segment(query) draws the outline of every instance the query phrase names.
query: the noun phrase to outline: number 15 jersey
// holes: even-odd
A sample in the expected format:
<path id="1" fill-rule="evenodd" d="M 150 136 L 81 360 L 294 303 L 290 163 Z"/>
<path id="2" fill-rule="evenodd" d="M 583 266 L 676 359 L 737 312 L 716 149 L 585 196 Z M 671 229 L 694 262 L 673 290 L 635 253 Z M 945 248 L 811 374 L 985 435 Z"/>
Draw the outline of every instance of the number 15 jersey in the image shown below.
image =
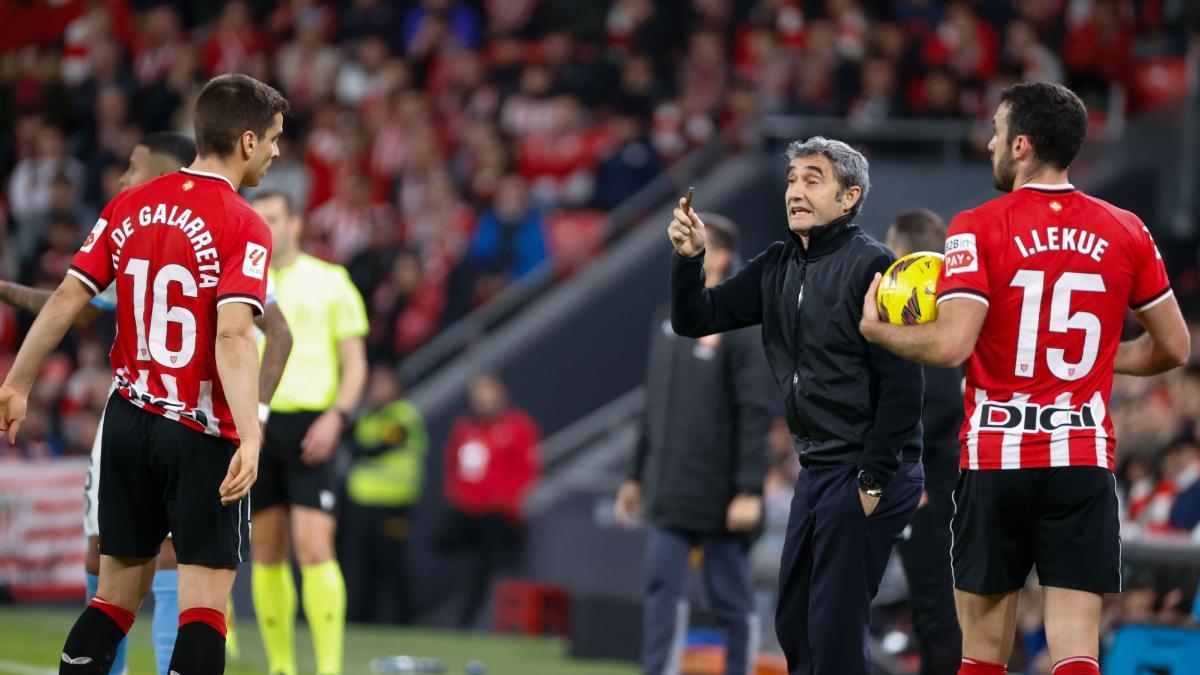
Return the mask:
<path id="1" fill-rule="evenodd" d="M 222 176 L 184 169 L 119 193 L 107 206 L 71 263 L 69 271 L 95 294 L 115 281 L 118 301 L 116 308 L 117 335 L 110 354 L 116 389 L 126 398 L 146 411 L 180 422 L 196 430 L 238 443 L 237 434 L 216 368 L 215 349 L 218 307 L 234 301 L 249 304 L 257 315 L 263 312 L 272 239 L 267 225 Z"/>
<path id="2" fill-rule="evenodd" d="M 1172 295 L 1163 262 L 1149 232 L 1137 216 L 1065 185 L 1028 185 L 956 216 L 948 231 L 943 269 L 938 288 L 938 303 L 957 298 L 982 302 L 989 310 L 966 370 L 961 469 L 1010 469 L 1073 466 L 1101 466 L 1113 469 L 1114 432 L 1108 411 L 1115 358 L 1127 309 L 1143 312 Z"/>

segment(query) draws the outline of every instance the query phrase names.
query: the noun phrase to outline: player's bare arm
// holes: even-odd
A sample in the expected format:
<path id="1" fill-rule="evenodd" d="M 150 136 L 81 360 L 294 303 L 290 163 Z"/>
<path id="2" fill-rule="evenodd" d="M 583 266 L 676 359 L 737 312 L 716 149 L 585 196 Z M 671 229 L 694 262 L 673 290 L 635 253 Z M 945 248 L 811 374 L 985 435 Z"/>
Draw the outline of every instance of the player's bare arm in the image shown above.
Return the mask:
<path id="1" fill-rule="evenodd" d="M 259 400 L 261 405 L 269 405 L 282 375 L 293 345 L 293 337 L 285 317 L 277 304 L 273 303 L 266 306 L 264 313 L 255 319 L 255 323 L 265 336 L 265 342 L 259 376 Z"/>
<path id="2" fill-rule="evenodd" d="M 10 443 L 14 442 L 25 415 L 28 394 L 42 365 L 58 345 L 80 311 L 92 297 L 91 291 L 79 279 L 68 276 L 51 295 L 34 322 L 20 348 L 14 363 L 0 389 L 0 433 L 8 432 Z"/>
<path id="3" fill-rule="evenodd" d="M 0 300 L 12 306 L 33 314 L 39 313 L 52 295 L 53 291 L 45 289 L 34 288 L 5 280 L 0 280 Z M 74 325 L 80 327 L 88 326 L 103 313 L 102 310 L 90 304 L 86 304 L 75 317 Z"/>
<path id="4" fill-rule="evenodd" d="M 322 414 L 311 426 L 302 442 L 302 461 L 310 465 L 319 463 L 329 458 L 346 428 L 346 421 L 358 406 L 365 388 L 367 376 L 367 362 L 364 338 L 346 338 L 338 342 L 338 349 L 340 373 L 338 391 L 334 406 Z"/>
<path id="5" fill-rule="evenodd" d="M 1135 317 L 1145 330 L 1145 334 L 1133 340 L 1124 342 L 1119 345 L 1114 363 L 1114 371 L 1121 374 L 1148 376 L 1165 372 L 1185 364 L 1191 354 L 1190 334 L 1175 297 L 1172 295 L 1147 310 L 1135 313 Z"/>
<path id="6" fill-rule="evenodd" d="M 228 504 L 236 502 L 247 495 L 257 476 L 258 459 L 262 441 L 262 434 L 257 415 L 258 393 L 258 354 L 251 305 L 235 301 L 218 308 L 217 330 L 215 349 L 216 366 L 240 441 L 239 449 L 231 461 L 228 474 L 220 487 L 221 503 Z"/>
<path id="7" fill-rule="evenodd" d="M 914 325 L 898 325 L 881 321 L 877 311 L 876 296 L 881 276 L 877 274 L 865 295 L 860 329 L 864 338 L 910 360 L 927 365 L 942 367 L 954 367 L 962 364 L 972 353 L 987 314 L 987 306 L 974 300 L 957 298 L 948 299 L 938 305 L 938 317 L 930 323 Z"/>

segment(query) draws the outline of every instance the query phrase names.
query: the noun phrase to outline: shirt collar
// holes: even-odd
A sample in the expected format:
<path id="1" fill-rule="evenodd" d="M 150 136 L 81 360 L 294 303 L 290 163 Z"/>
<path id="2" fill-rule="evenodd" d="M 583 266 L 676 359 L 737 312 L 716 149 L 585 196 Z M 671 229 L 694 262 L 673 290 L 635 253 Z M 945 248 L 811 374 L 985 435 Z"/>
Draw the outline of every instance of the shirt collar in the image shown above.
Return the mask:
<path id="1" fill-rule="evenodd" d="M 230 180 L 227 178 L 218 174 L 209 172 L 195 170 L 188 167 L 184 167 L 179 170 L 183 173 L 194 176 L 223 181 L 225 183 L 236 192 L 236 189 Z"/>

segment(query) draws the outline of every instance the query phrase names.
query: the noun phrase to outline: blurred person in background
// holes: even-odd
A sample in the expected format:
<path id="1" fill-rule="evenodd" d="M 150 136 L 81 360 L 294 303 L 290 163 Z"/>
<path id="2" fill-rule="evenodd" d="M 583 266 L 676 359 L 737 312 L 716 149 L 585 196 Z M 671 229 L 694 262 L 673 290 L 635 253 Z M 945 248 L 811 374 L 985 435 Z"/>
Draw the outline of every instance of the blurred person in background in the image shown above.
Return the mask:
<path id="1" fill-rule="evenodd" d="M 960 447 L 958 437 L 963 418 L 962 401 L 963 371 L 959 367 L 945 368 L 924 366 L 925 385 L 922 418 L 924 449 L 922 457 L 926 476 L 925 491 L 906 537 L 897 545 L 909 584 L 909 602 L 921 655 L 921 675 L 954 675 L 959 669 L 961 658 L 961 632 L 955 611 L 950 554 L 950 524 L 954 511 L 952 496 L 959 474 Z M 921 251 L 940 252 L 944 250 L 946 227 L 938 215 L 925 208 L 897 213 L 887 234 L 886 243 L 898 257 Z"/>
<path id="2" fill-rule="evenodd" d="M 476 625 L 492 581 L 500 572 L 511 572 L 518 562 L 524 524 L 524 501 L 539 479 L 541 472 L 540 444 L 542 432 L 529 414 L 510 404 L 506 387 L 494 374 L 476 376 L 469 386 L 469 412 L 455 419 L 445 450 L 445 495 L 449 508 L 435 535 L 435 546 L 444 552 L 464 554 L 471 559 L 471 567 L 458 616 L 458 626 L 466 628 Z"/>
<path id="3" fill-rule="evenodd" d="M 421 413 L 404 396 L 404 390 L 393 366 L 382 361 L 372 368 L 367 389 L 367 410 L 356 423 L 352 436 L 353 461 L 346 479 L 345 493 L 347 498 L 342 526 L 339 530 L 339 555 L 347 582 L 347 618 L 352 622 L 409 623 L 411 619 L 407 548 L 411 530 L 410 513 L 421 495 L 429 440 Z"/>
<path id="4" fill-rule="evenodd" d="M 493 208 L 482 214 L 464 260 L 456 272 L 452 301 L 456 310 L 451 312 L 456 317 L 463 305 L 478 306 L 494 296 L 510 283 L 528 274 L 548 257 L 543 221 L 543 214 L 531 203 L 525 181 L 517 175 L 508 175 L 500 181 Z"/>
<path id="5" fill-rule="evenodd" d="M 630 527 L 644 508 L 648 529 L 646 545 L 642 661 L 644 675 L 670 675 L 679 671 L 689 614 L 687 602 L 681 602 L 689 558 L 694 549 L 702 549 L 705 586 L 717 620 L 726 637 L 725 674 L 744 675 L 752 663 L 759 637 L 748 559 L 748 548 L 763 517 L 762 493 L 767 463 L 767 443 L 774 405 L 769 393 L 770 373 L 760 345 L 761 335 L 757 326 L 696 339 L 680 337 L 671 329 L 669 307 L 664 303 L 653 316 L 645 381 L 646 401 L 629 479 L 619 488 L 614 511 L 619 523 Z M 707 228 L 706 285 L 715 286 L 737 269 L 737 227 L 730 219 L 715 213 L 700 214 Z"/>
<path id="6" fill-rule="evenodd" d="M 252 584 L 255 609 L 272 674 L 295 675 L 294 628 L 297 600 L 289 553 L 294 551 L 301 570 L 303 606 L 312 634 L 318 675 L 339 675 L 342 671 L 347 588 L 335 557 L 336 501 L 335 451 L 342 436 L 353 427 L 353 413 L 359 405 L 367 379 L 365 340 L 368 324 L 363 300 L 344 268 L 317 259 L 300 251 L 303 220 L 285 193 L 259 193 L 252 204 L 270 227 L 275 248 L 269 272 L 276 288 L 278 303 L 295 335 L 291 355 L 267 411 L 260 411 L 266 422 L 258 481 L 252 489 Z"/>

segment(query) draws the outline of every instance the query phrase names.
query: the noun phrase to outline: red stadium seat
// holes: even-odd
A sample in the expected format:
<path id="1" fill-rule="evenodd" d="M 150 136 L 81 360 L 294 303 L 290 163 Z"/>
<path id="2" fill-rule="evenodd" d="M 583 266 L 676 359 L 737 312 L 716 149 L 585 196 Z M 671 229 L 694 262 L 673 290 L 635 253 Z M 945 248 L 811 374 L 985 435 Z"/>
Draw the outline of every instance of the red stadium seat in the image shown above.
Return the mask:
<path id="1" fill-rule="evenodd" d="M 550 213 L 545 222 L 548 250 L 555 263 L 560 276 L 568 276 L 588 261 L 599 256 L 603 252 L 608 226 L 607 215 L 601 210 L 563 210 Z"/>

